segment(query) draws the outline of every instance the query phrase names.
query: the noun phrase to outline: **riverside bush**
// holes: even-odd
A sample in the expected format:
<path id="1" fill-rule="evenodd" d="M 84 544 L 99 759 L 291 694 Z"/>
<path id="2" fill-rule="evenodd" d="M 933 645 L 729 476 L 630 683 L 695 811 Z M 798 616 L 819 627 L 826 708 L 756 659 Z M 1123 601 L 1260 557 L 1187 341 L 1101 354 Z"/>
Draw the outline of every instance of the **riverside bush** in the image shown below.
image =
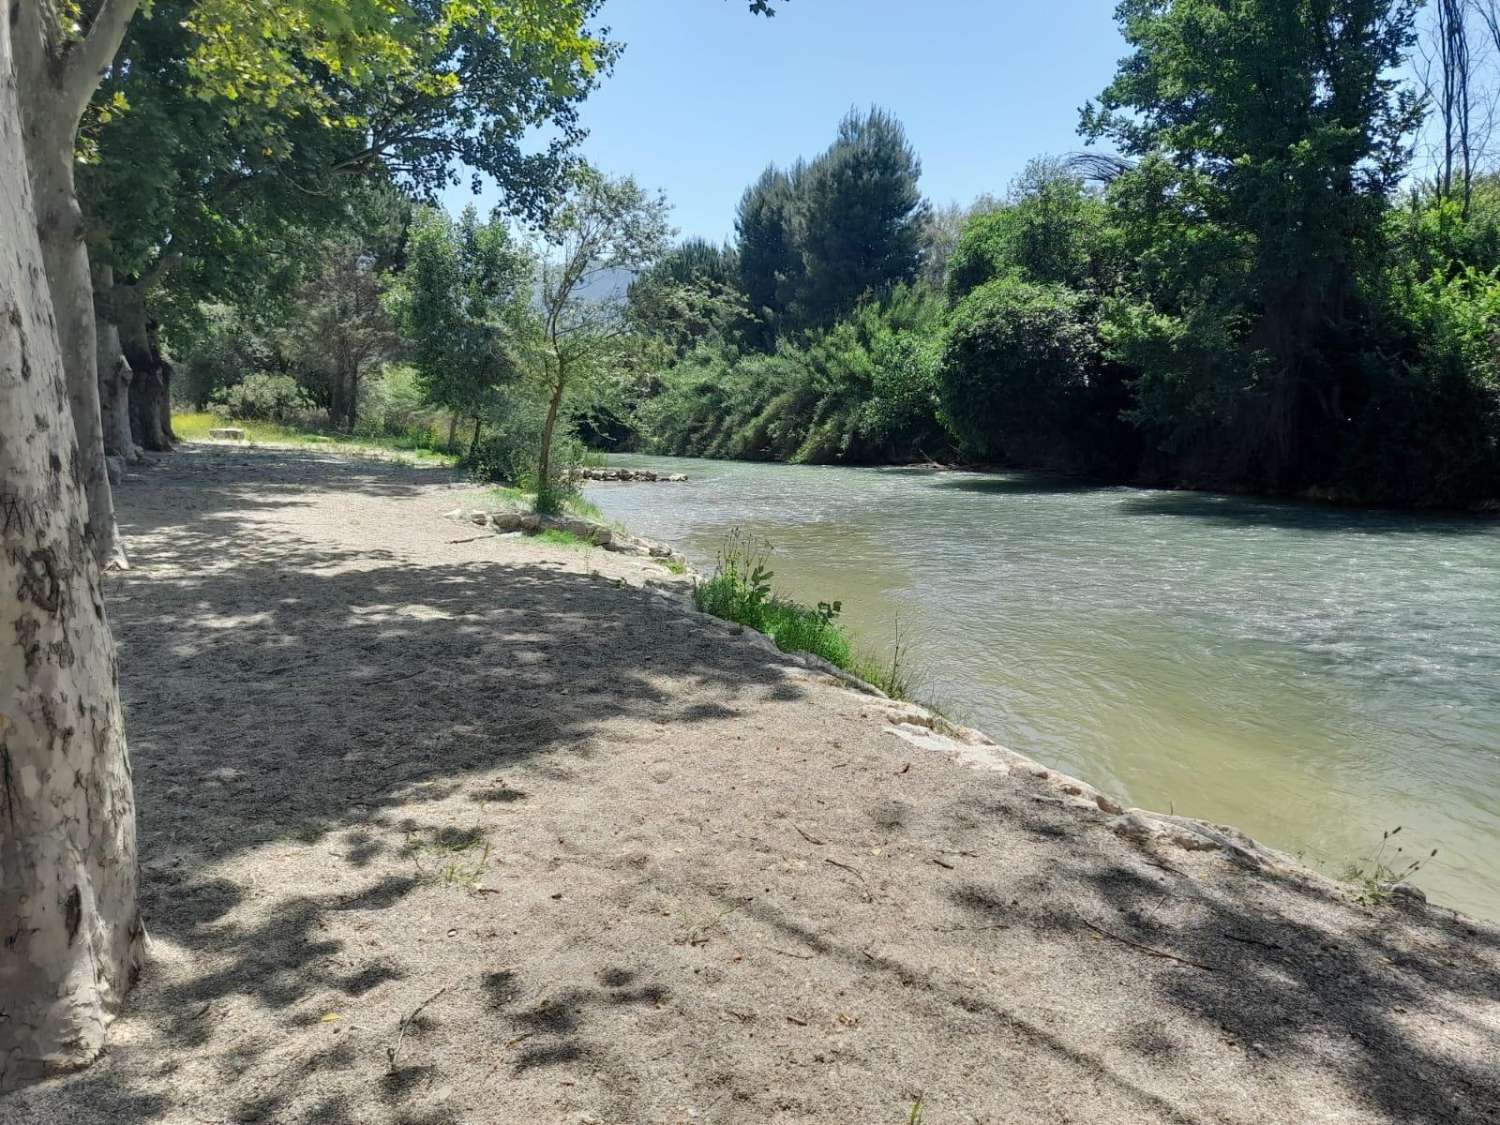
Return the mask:
<path id="1" fill-rule="evenodd" d="M 670 454 L 807 463 L 900 461 L 946 451 L 949 441 L 937 417 L 935 370 L 944 311 L 938 295 L 915 288 L 900 288 L 883 301 L 868 303 L 834 326 L 799 343 L 783 342 L 770 354 L 747 352 L 719 342 L 698 346 L 665 374 L 662 391 L 640 407 L 639 424 L 652 451 Z"/>
<path id="2" fill-rule="evenodd" d="M 965 298 L 956 309 L 938 367 L 938 388 L 945 420 L 967 453 L 982 459 L 1021 458 L 1035 463 L 1054 447 L 1085 398 L 1091 370 L 1099 365 L 1097 333 L 1084 315 L 1081 295 L 1060 286 L 1036 284 L 1005 276 L 985 283 Z"/>
<path id="3" fill-rule="evenodd" d="M 214 393 L 210 401 L 210 411 L 223 417 L 239 420 L 273 422 L 286 425 L 311 426 L 315 420 L 315 408 L 313 402 L 292 376 L 254 372 L 233 386 L 222 388 Z"/>

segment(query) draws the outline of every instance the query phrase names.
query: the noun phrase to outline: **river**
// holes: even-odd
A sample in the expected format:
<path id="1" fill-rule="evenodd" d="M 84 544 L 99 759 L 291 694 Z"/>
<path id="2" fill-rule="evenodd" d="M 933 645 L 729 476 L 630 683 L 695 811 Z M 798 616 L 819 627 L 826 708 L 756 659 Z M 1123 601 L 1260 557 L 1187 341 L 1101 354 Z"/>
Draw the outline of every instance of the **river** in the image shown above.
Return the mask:
<path id="1" fill-rule="evenodd" d="M 802 601 L 842 600 L 844 622 L 859 643 L 883 651 L 899 633 L 920 673 L 921 696 L 1000 742 L 1142 806 L 1234 825 L 1331 873 L 1377 852 L 1383 831 L 1402 827 L 1384 854 L 1397 861 L 1439 850 L 1412 879 L 1439 902 L 1500 920 L 1500 521 L 1348 509 L 1209 494 L 1076 485 L 1027 475 L 778 465 L 622 456 L 609 463 L 688 473 L 688 484 L 590 484 L 586 496 L 636 533 L 673 542 L 706 574 L 726 533 L 737 526 L 771 541 L 776 588 Z"/>

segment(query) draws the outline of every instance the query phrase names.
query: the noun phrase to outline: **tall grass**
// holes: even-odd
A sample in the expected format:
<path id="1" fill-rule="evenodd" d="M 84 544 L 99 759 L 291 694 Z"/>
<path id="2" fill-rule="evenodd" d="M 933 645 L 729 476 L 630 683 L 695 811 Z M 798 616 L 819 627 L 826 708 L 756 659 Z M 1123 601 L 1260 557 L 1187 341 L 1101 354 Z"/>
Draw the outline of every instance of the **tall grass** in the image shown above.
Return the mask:
<path id="1" fill-rule="evenodd" d="M 328 448 L 359 455 L 390 458 L 418 466 L 451 467 L 458 465 L 459 458 L 436 447 L 432 434 L 416 433 L 398 436 L 360 435 L 304 430 L 281 424 L 262 421 L 228 421 L 211 413 L 175 413 L 172 418 L 173 431 L 184 441 L 210 441 L 210 430 L 228 426 L 244 431 L 246 443 L 314 448 Z"/>
<path id="2" fill-rule="evenodd" d="M 781 651 L 811 653 L 881 689 L 894 699 L 910 699 L 914 686 L 907 649 L 899 638 L 885 658 L 858 649 L 838 622 L 843 608 L 840 601 L 820 602 L 812 608 L 773 592 L 774 572 L 768 567 L 772 547 L 768 542 L 738 529 L 731 532 L 718 552 L 714 574 L 694 588 L 694 604 L 699 611 L 752 628 L 771 637 Z"/>

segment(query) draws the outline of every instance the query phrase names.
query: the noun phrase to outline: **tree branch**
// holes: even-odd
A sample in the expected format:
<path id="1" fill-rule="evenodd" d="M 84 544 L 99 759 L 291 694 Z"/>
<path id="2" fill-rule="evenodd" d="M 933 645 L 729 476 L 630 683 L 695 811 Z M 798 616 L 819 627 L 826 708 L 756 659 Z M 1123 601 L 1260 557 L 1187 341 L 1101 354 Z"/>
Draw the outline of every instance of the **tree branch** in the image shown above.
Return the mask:
<path id="1" fill-rule="evenodd" d="M 128 26 L 139 5 L 139 0 L 103 0 L 85 38 L 67 57 L 61 83 L 64 105 L 72 125 L 76 127 L 106 71 L 116 56 Z"/>

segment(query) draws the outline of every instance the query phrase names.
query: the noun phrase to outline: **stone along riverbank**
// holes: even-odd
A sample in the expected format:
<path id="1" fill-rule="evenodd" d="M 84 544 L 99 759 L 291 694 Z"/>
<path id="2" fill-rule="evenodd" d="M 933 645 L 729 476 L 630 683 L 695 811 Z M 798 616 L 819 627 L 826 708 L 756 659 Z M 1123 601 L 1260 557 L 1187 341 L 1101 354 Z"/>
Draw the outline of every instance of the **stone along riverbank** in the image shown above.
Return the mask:
<path id="1" fill-rule="evenodd" d="M 656 561 L 488 532 L 444 517 L 471 504 L 442 474 L 313 453 L 189 448 L 121 485 L 122 526 L 135 566 L 109 583 L 140 803 L 143 888 L 153 958 L 95 1067 L 0 1100 L 2 1122 L 797 1122 L 1490 1122 L 1500 1113 L 1500 930 L 1418 903 L 1377 908 L 1231 831 L 1117 808 L 1109 796 L 963 731 L 943 733 L 921 712 L 873 698 L 685 608 Z"/>

